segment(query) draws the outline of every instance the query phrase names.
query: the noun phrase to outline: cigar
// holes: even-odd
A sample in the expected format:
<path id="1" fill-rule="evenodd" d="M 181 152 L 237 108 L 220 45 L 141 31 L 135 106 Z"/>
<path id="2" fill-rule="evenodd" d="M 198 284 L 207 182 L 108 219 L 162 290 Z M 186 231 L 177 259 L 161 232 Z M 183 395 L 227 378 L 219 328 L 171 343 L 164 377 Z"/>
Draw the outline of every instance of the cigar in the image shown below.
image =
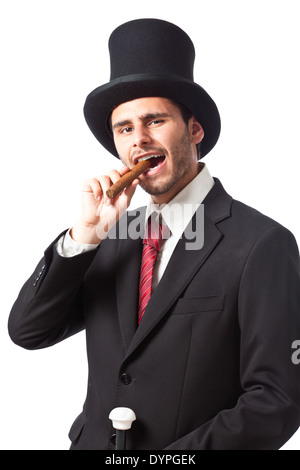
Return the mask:
<path id="1" fill-rule="evenodd" d="M 150 167 L 150 160 L 143 160 L 139 162 L 130 170 L 130 171 L 125 174 L 115 183 L 106 191 L 106 195 L 111 199 L 115 198 L 121 191 L 131 184 L 131 182 L 144 172 L 144 171 Z"/>

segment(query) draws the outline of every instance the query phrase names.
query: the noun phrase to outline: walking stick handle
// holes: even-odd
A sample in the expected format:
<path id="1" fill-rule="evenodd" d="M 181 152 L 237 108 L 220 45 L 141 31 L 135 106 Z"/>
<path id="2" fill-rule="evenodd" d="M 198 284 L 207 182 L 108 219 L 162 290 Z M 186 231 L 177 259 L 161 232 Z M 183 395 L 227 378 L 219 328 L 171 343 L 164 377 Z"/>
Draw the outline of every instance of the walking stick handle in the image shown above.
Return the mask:
<path id="1" fill-rule="evenodd" d="M 126 441 L 126 431 L 130 429 L 132 425 L 132 422 L 136 420 L 136 416 L 134 412 L 130 408 L 122 407 L 117 407 L 110 412 L 109 417 L 112 421 L 113 426 L 116 430 L 116 450 L 124 450 Z"/>

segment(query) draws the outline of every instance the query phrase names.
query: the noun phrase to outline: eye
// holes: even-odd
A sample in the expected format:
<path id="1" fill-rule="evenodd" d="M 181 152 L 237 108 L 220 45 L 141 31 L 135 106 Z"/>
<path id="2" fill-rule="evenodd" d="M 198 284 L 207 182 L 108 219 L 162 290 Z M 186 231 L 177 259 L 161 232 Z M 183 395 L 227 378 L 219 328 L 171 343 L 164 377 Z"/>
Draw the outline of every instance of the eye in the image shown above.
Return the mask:
<path id="1" fill-rule="evenodd" d="M 130 134 L 128 133 L 132 132 L 132 128 L 130 127 L 125 127 L 121 129 L 120 132 L 122 134 Z"/>
<path id="2" fill-rule="evenodd" d="M 149 123 L 150 126 L 162 124 L 164 121 L 163 119 L 158 119 L 160 120 L 156 119 L 158 120 L 154 120 Z"/>

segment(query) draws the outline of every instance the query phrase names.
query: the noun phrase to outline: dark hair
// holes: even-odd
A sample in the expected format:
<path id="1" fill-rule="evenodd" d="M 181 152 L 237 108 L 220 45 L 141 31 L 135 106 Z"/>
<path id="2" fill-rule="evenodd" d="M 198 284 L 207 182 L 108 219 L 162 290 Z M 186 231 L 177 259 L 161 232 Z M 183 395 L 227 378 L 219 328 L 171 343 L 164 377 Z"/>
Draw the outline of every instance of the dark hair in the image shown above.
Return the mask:
<path id="1" fill-rule="evenodd" d="M 179 109 L 181 113 L 183 120 L 187 126 L 190 118 L 194 116 L 194 114 L 184 105 L 175 100 L 171 100 Z M 196 144 L 197 152 L 197 157 L 199 161 L 201 158 L 201 143 L 197 143 L 199 144 Z"/>

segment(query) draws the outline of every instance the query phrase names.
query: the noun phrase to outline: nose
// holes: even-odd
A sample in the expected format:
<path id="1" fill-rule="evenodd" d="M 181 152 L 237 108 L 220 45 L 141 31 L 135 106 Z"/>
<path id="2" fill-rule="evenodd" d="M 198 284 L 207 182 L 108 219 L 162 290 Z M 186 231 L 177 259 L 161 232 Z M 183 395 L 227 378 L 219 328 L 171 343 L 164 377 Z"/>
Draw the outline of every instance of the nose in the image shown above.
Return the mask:
<path id="1" fill-rule="evenodd" d="M 148 145 L 151 141 L 151 137 L 150 132 L 146 126 L 142 124 L 136 126 L 134 130 L 133 146 L 136 147 L 142 148 Z"/>

